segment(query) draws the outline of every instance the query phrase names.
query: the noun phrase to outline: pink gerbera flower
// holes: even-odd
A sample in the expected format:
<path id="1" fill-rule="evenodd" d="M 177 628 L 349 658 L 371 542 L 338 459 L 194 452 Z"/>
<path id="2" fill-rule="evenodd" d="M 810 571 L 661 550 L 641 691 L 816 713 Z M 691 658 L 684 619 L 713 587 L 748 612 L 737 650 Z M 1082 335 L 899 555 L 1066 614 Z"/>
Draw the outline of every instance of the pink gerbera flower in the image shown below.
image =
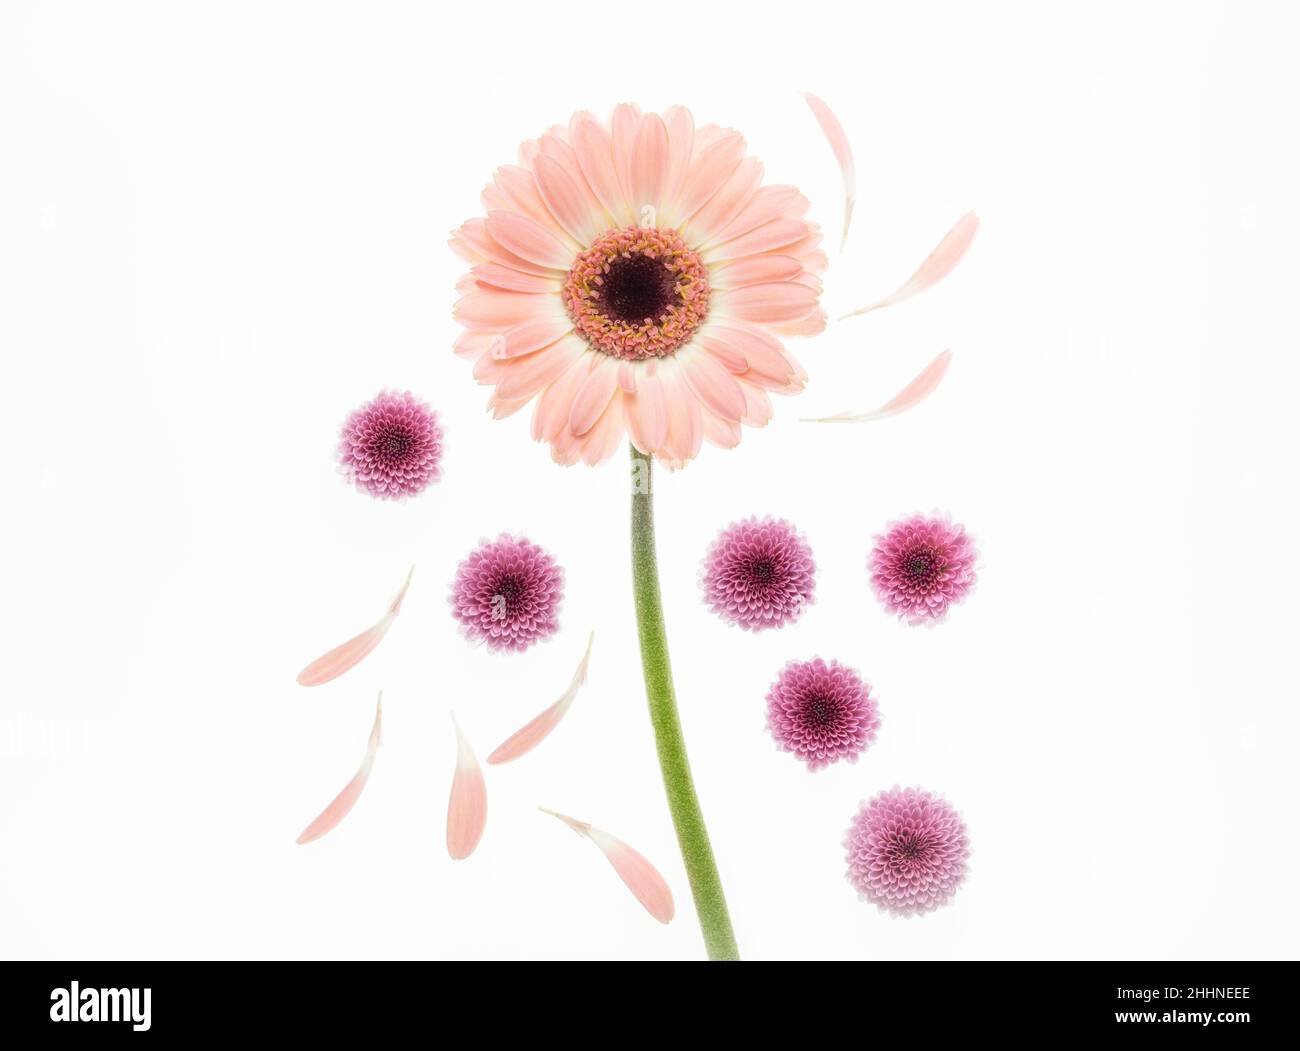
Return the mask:
<path id="1" fill-rule="evenodd" d="M 443 435 L 437 415 L 429 406 L 409 392 L 383 391 L 374 399 L 352 412 L 343 425 L 338 448 L 339 462 L 344 475 L 360 490 L 378 498 L 396 500 L 417 494 L 440 479 Z"/>
<path id="2" fill-rule="evenodd" d="M 503 534 L 493 541 L 485 541 L 458 566 L 449 599 L 453 614 L 469 640 L 486 644 L 489 650 L 524 651 L 537 642 L 553 635 L 559 628 L 558 616 L 563 596 L 564 573 L 548 552 L 524 538 Z"/>
<path id="3" fill-rule="evenodd" d="M 767 695 L 767 726 L 780 748 L 793 753 L 813 771 L 842 759 L 852 763 L 874 741 L 880 724 L 877 705 L 869 687 L 853 669 L 817 658 L 810 661 L 787 663 Z"/>
<path id="4" fill-rule="evenodd" d="M 948 903 L 964 880 L 970 851 L 966 827 L 957 812 L 942 798 L 920 788 L 894 787 L 861 804 L 843 843 L 847 851 L 848 878 L 863 898 L 883 910 L 906 916 L 926 913 Z"/>
<path id="5" fill-rule="evenodd" d="M 455 352 L 474 361 L 478 382 L 495 387 L 489 406 L 500 419 L 535 401 L 532 435 L 549 443 L 556 462 L 596 464 L 610 457 L 627 432 L 637 449 L 675 466 L 696 456 L 704 439 L 727 449 L 739 443 L 742 423 L 762 427 L 773 415 L 768 393 L 793 394 L 802 389 L 807 375 L 784 349 L 783 337 L 816 334 L 826 325 L 818 300 L 825 261 L 819 227 L 803 218 L 809 203 L 793 186 L 760 186 L 762 170 L 739 133 L 710 124 L 696 127 L 689 111 L 679 105 L 656 115 L 625 104 L 616 108 L 608 125 L 585 111 L 520 147 L 519 164 L 501 167 L 482 194 L 486 218 L 471 219 L 454 232 L 450 244 L 472 266 L 461 282 L 454 316 L 466 330 L 456 339 Z"/>
<path id="6" fill-rule="evenodd" d="M 963 526 L 953 523 L 945 514 L 928 517 L 917 515 L 890 524 L 886 532 L 878 537 L 869 559 L 872 588 L 886 609 L 913 624 L 936 623 L 945 617 L 950 606 L 962 601 L 975 584 L 977 551 Z"/>
<path id="7" fill-rule="evenodd" d="M 708 607 L 725 620 L 752 632 L 782 626 L 796 620 L 813 600 L 815 566 L 808 543 L 789 522 L 771 518 L 751 518 L 733 524 L 724 529 L 709 547 L 701 570 L 701 587 Z"/>

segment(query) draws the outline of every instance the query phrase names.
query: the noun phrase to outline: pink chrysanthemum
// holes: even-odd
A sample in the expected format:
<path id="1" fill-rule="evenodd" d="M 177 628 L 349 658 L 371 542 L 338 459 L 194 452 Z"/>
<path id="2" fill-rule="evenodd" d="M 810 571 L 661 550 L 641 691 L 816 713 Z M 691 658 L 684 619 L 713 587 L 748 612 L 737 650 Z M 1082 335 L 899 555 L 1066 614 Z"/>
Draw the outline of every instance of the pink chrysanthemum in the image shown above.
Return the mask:
<path id="1" fill-rule="evenodd" d="M 558 616 L 563 596 L 564 573 L 545 550 L 523 538 L 503 534 L 494 541 L 485 541 L 459 565 L 452 587 L 450 602 L 453 614 L 470 640 L 485 643 L 490 650 L 524 651 L 535 643 L 551 636 L 558 630 Z"/>
<path id="2" fill-rule="evenodd" d="M 818 658 L 805 662 L 789 662 L 767 694 L 767 726 L 780 748 L 792 753 L 813 771 L 841 759 L 853 763 L 875 739 L 880 722 L 876 701 L 870 693 L 870 686 L 853 670 L 834 661 L 827 662 Z"/>
<path id="3" fill-rule="evenodd" d="M 724 529 L 709 547 L 702 565 L 700 581 L 705 601 L 711 610 L 722 618 L 747 630 L 756 631 L 782 626 L 796 620 L 814 599 L 815 565 L 809 545 L 788 521 L 770 518 L 751 518 L 733 524 Z"/>
<path id="4" fill-rule="evenodd" d="M 843 843 L 847 851 L 848 878 L 862 897 L 886 911 L 905 916 L 926 913 L 948 903 L 965 878 L 970 851 L 967 830 L 959 815 L 945 799 L 919 788 L 894 787 L 861 804 Z"/>
<path id="5" fill-rule="evenodd" d="M 950 606 L 961 601 L 975 585 L 977 550 L 963 527 L 953 523 L 946 515 L 929 517 L 917 515 L 891 524 L 883 535 L 878 535 L 869 559 L 872 588 L 886 609 L 913 624 L 936 623 L 945 617 Z"/>
<path id="6" fill-rule="evenodd" d="M 783 348 L 783 337 L 817 334 L 826 324 L 818 300 L 825 261 L 819 227 L 803 218 L 809 203 L 793 186 L 760 186 L 762 170 L 738 132 L 712 125 L 695 126 L 690 112 L 679 105 L 657 115 L 621 104 L 607 125 L 585 111 L 521 147 L 518 166 L 502 166 L 481 195 L 487 218 L 471 219 L 454 232 L 450 245 L 472 268 L 460 283 L 455 318 L 466 330 L 456 339 L 455 353 L 474 361 L 477 381 L 496 387 L 488 406 L 502 419 L 536 399 L 531 431 L 559 463 L 598 463 L 611 456 L 627 432 L 638 449 L 676 467 L 698 455 L 703 439 L 726 449 L 739 444 L 742 424 L 764 426 L 773 414 L 768 394 L 800 392 L 807 376 Z"/>
<path id="7" fill-rule="evenodd" d="M 441 478 L 442 432 L 436 412 L 409 392 L 383 391 L 374 399 L 352 412 L 343 425 L 338 451 L 342 471 L 357 489 L 379 498 L 396 500 L 417 494 Z"/>

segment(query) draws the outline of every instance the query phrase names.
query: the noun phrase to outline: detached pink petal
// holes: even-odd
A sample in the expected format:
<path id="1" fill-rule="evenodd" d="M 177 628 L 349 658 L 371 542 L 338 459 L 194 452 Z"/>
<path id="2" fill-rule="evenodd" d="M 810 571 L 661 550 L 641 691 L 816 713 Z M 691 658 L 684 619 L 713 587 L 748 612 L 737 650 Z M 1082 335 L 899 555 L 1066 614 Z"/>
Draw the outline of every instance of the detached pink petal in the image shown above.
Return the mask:
<path id="1" fill-rule="evenodd" d="M 952 358 L 952 351 L 946 350 L 939 355 L 901 391 L 891 400 L 875 410 L 861 414 L 843 413 L 821 418 L 805 418 L 805 422 L 868 422 L 903 413 L 921 403 L 937 389 L 949 368 Z"/>
<path id="2" fill-rule="evenodd" d="M 589 638 L 586 651 L 567 689 L 560 699 L 528 723 L 499 746 L 487 759 L 488 765 L 497 765 L 518 759 L 541 743 L 555 728 L 565 715 L 586 679 L 591 649 L 594 636 L 594 631 Z"/>
<path id="3" fill-rule="evenodd" d="M 872 304 L 844 315 L 842 319 L 861 315 L 902 301 L 935 285 L 955 269 L 972 243 L 980 222 L 974 211 L 965 214 L 945 236 L 913 275 L 894 293 Z"/>
<path id="4" fill-rule="evenodd" d="M 448 852 L 453 859 L 462 860 L 470 856 L 479 843 L 485 827 L 487 815 L 487 802 L 485 782 L 479 765 L 458 723 L 455 723 L 458 742 L 458 756 L 449 799 L 446 838 Z"/>
<path id="5" fill-rule="evenodd" d="M 343 674 L 357 664 L 376 647 L 388 631 L 397 615 L 409 587 L 414 568 L 413 565 L 403 586 L 385 614 L 375 625 L 312 662 L 297 675 L 297 682 L 304 686 L 316 686 L 330 681 Z"/>
<path id="6" fill-rule="evenodd" d="M 602 851 L 624 883 L 646 910 L 659 922 L 666 924 L 673 919 L 675 908 L 671 891 L 665 879 L 644 856 L 617 838 L 589 824 L 545 808 L 538 808 L 564 822 L 576 832 L 592 841 Z"/>
<path id="7" fill-rule="evenodd" d="M 841 247 L 842 252 L 848 233 L 856 198 L 856 176 L 855 163 L 846 132 L 836 116 L 825 102 L 811 93 L 803 94 L 829 143 L 841 171 L 845 194 L 845 203 Z"/>
<path id="8" fill-rule="evenodd" d="M 337 826 L 351 810 L 359 798 L 368 780 L 380 742 L 382 697 L 382 690 L 378 698 L 374 722 L 363 761 L 353 778 L 316 819 L 301 833 L 296 842 L 301 845 L 311 842 L 323 836 Z"/>

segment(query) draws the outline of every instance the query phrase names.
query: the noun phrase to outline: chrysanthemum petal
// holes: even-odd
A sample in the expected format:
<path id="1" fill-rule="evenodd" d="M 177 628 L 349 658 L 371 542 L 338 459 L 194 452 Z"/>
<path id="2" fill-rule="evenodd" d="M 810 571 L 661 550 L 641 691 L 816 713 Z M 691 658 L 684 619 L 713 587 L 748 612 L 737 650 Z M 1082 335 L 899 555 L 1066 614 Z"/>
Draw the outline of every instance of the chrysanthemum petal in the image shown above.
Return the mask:
<path id="1" fill-rule="evenodd" d="M 848 138 L 841 123 L 827 104 L 818 97 L 810 93 L 804 93 L 805 98 L 829 143 L 841 172 L 845 196 L 844 216 L 841 245 L 842 250 L 848 234 L 856 198 L 856 172 L 854 159 Z"/>
<path id="2" fill-rule="evenodd" d="M 645 857 L 621 840 L 589 824 L 545 808 L 538 808 L 562 821 L 580 835 L 586 837 L 600 849 L 625 885 L 652 917 L 665 925 L 674 918 L 675 908 L 672 893 L 665 879 Z"/>
<path id="3" fill-rule="evenodd" d="M 484 778 L 473 752 L 460 727 L 453 718 L 457 736 L 457 760 L 450 793 L 447 818 L 446 842 L 449 855 L 456 860 L 463 860 L 471 855 L 480 841 L 485 827 L 487 815 L 487 799 Z"/>
<path id="4" fill-rule="evenodd" d="M 490 765 L 498 765 L 518 759 L 541 743 L 557 726 L 569 709 L 579 690 L 586 680 L 590 655 L 595 632 L 590 635 L 585 653 L 566 690 L 557 701 L 512 735 L 489 755 L 486 761 Z"/>
<path id="5" fill-rule="evenodd" d="M 952 351 L 945 350 L 926 366 L 912 381 L 890 400 L 875 410 L 857 414 L 846 412 L 827 417 L 809 419 L 804 422 L 868 422 L 903 413 L 921 403 L 935 391 L 948 371 L 952 358 Z"/>
<path id="6" fill-rule="evenodd" d="M 381 730 L 382 690 L 378 696 L 375 716 L 363 761 L 353 778 L 316 819 L 312 821 L 296 840 L 297 844 L 305 844 L 320 838 L 337 826 L 347 815 L 356 804 L 368 780 L 380 742 Z"/>
<path id="7" fill-rule="evenodd" d="M 338 677 L 353 667 L 376 647 L 390 628 L 400 609 L 410 584 L 414 566 L 412 566 L 402 587 L 385 614 L 375 625 L 312 662 L 298 674 L 297 681 L 301 686 L 312 686 L 321 685 Z"/>
<path id="8" fill-rule="evenodd" d="M 912 276 L 893 293 L 874 303 L 850 312 L 845 318 L 858 316 L 902 301 L 928 289 L 952 272 L 970 247 L 978 228 L 979 219 L 974 212 L 967 212 L 945 236 Z"/>

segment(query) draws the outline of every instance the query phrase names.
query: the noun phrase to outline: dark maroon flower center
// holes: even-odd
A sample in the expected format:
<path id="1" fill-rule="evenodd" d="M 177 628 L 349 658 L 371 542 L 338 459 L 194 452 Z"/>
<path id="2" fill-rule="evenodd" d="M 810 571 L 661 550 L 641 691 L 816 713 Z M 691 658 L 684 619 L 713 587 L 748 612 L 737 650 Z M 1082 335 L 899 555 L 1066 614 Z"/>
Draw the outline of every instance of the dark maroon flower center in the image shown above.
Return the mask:
<path id="1" fill-rule="evenodd" d="M 767 558 L 763 558 L 755 561 L 750 568 L 751 575 L 756 582 L 765 584 L 770 582 L 776 574 L 776 567 L 773 561 Z"/>
<path id="2" fill-rule="evenodd" d="M 917 549 L 906 554 L 902 561 L 901 570 L 906 579 L 914 585 L 923 586 L 933 584 L 941 573 L 943 566 L 943 561 L 935 551 L 927 549 Z"/>
<path id="3" fill-rule="evenodd" d="M 896 861 L 913 862 L 923 862 L 928 858 L 930 851 L 930 844 L 924 837 L 911 834 L 898 836 L 890 847 L 890 854 Z"/>
<path id="4" fill-rule="evenodd" d="M 500 578 L 496 583 L 493 589 L 493 603 L 494 611 L 500 610 L 499 616 L 507 616 L 515 614 L 522 605 L 527 593 L 527 588 L 524 582 L 514 575 L 507 575 Z"/>
<path id="5" fill-rule="evenodd" d="M 664 316 L 677 300 L 675 275 L 666 267 L 663 260 L 639 254 L 612 260 L 604 277 L 603 298 L 606 315 L 617 321 L 637 323 L 647 320 L 657 320 Z"/>
<path id="6" fill-rule="evenodd" d="M 808 702 L 805 709 L 805 718 L 809 724 L 818 728 L 824 728 L 832 724 L 837 718 L 839 707 L 832 699 L 822 696 L 814 696 Z"/>

